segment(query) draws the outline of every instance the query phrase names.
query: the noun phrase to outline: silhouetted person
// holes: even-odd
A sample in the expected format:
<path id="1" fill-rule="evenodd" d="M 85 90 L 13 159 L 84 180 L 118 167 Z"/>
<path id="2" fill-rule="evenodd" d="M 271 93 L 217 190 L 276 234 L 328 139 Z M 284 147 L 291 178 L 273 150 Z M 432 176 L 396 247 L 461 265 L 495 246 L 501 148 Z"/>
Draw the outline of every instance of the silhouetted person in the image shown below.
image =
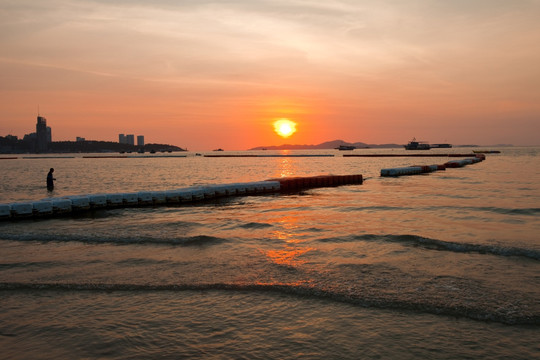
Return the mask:
<path id="1" fill-rule="evenodd" d="M 53 176 L 54 168 L 50 168 L 50 170 L 47 176 L 47 188 L 50 192 L 51 191 L 54 189 L 54 180 L 56 180 Z"/>

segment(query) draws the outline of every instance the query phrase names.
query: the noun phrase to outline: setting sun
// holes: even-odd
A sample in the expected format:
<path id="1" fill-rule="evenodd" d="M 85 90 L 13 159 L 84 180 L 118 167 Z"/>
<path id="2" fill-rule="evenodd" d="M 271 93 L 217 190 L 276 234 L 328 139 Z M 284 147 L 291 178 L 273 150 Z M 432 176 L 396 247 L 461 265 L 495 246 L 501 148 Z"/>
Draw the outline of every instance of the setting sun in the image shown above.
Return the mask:
<path id="1" fill-rule="evenodd" d="M 273 123 L 274 127 L 274 131 L 280 136 L 284 138 L 286 138 L 290 136 L 296 132 L 296 123 L 288 119 L 279 119 Z"/>

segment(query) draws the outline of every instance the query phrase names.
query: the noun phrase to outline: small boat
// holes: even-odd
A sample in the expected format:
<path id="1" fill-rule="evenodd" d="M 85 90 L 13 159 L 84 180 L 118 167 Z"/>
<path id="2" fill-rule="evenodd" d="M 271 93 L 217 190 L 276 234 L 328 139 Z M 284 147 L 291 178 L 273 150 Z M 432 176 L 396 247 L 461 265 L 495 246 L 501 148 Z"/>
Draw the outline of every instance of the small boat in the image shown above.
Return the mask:
<path id="1" fill-rule="evenodd" d="M 420 141 L 416 141 L 416 139 L 414 138 L 406 145 L 404 145 L 405 149 L 408 150 L 427 150 L 431 149 L 431 147 L 428 143 Z"/>
<path id="2" fill-rule="evenodd" d="M 334 149 L 336 149 L 341 151 L 346 150 L 352 150 L 356 149 L 356 147 L 351 145 L 341 145 L 338 147 Z"/>
<path id="3" fill-rule="evenodd" d="M 212 151 L 225 151 L 223 149 L 219 148 L 214 150 Z"/>

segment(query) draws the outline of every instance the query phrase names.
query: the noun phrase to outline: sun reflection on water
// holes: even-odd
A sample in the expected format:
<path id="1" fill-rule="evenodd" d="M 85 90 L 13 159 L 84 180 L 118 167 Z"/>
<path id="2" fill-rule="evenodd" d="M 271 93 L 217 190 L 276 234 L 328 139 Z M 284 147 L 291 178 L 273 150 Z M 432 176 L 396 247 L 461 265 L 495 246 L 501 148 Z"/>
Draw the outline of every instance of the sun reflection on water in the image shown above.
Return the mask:
<path id="1" fill-rule="evenodd" d="M 287 243 L 298 243 L 303 242 L 298 238 L 304 234 L 298 232 L 299 227 L 297 223 L 298 223 L 298 219 L 296 216 L 288 215 L 289 216 L 284 216 L 279 220 L 277 221 L 277 225 L 279 225 L 279 229 L 274 231 L 273 234 L 277 239 L 284 241 Z"/>
<path id="2" fill-rule="evenodd" d="M 294 267 L 304 264 L 307 261 L 300 258 L 304 255 L 316 248 L 300 246 L 305 240 L 301 239 L 305 234 L 299 232 L 298 217 L 297 215 L 287 215 L 278 220 L 279 229 L 273 232 L 272 235 L 275 239 L 280 240 L 280 248 L 260 251 L 272 262 L 276 264 Z"/>
<path id="3" fill-rule="evenodd" d="M 295 267 L 306 263 L 306 260 L 299 259 L 299 257 L 315 249 L 313 248 L 300 248 L 287 246 L 284 250 L 269 250 L 264 253 L 273 263 L 280 265 Z"/>
<path id="4" fill-rule="evenodd" d="M 294 176 L 296 172 L 295 170 L 296 170 L 293 162 L 288 158 L 280 158 L 279 161 L 277 168 L 280 177 L 285 177 Z"/>

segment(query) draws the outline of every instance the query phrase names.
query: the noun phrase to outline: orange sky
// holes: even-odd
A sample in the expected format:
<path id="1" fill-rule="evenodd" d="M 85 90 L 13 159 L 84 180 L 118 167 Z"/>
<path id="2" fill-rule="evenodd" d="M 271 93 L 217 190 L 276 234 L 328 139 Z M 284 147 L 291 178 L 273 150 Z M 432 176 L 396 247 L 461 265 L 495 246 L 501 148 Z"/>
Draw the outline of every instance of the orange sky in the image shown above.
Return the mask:
<path id="1" fill-rule="evenodd" d="M 370 143 L 405 143 L 413 137 L 435 143 L 540 145 L 540 0 L 454 0 L 371 1 L 353 0 L 332 1 L 280 0 L 182 1 L 160 0 L 150 1 L 60 0 L 0 0 L 0 135 L 14 134 L 20 137 L 35 130 L 37 107 L 53 129 L 53 140 L 75 140 L 76 135 L 87 139 L 117 141 L 119 132 L 145 136 L 146 142 L 168 143 L 194 150 L 226 149 L 237 150 L 288 143 L 314 144 L 337 139 Z M 298 123 L 297 132 L 285 141 L 276 135 L 271 122 L 284 116 Z"/>

